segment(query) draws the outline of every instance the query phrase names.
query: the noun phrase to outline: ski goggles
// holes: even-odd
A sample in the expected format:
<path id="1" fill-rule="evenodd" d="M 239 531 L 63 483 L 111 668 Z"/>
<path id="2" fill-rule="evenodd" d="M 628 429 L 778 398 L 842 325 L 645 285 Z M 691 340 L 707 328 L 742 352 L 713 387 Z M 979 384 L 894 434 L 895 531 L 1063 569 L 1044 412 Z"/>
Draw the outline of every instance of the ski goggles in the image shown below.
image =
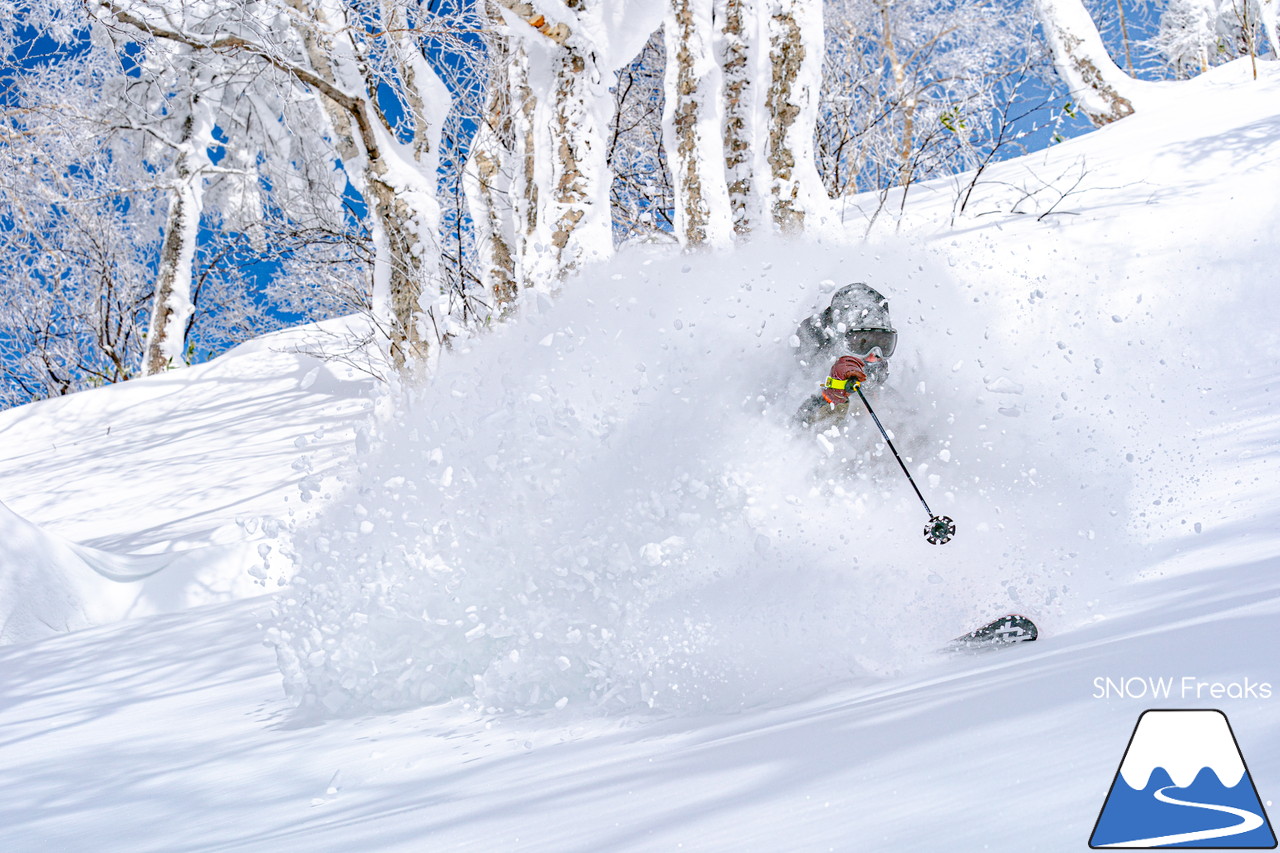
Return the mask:
<path id="1" fill-rule="evenodd" d="M 865 355 L 878 348 L 882 357 L 887 358 L 892 356 L 896 346 L 897 336 L 896 331 L 881 329 L 855 329 L 844 333 L 843 338 L 851 353 L 855 355 Z"/>

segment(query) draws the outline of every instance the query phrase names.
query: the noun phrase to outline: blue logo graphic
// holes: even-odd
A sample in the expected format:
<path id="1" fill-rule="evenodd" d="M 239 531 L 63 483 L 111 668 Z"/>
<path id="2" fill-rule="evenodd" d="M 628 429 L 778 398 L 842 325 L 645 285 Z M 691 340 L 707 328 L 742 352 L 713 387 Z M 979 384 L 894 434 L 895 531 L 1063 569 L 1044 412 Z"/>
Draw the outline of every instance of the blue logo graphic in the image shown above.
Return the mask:
<path id="1" fill-rule="evenodd" d="M 1218 849 L 1274 849 L 1278 844 L 1225 713 L 1215 710 L 1147 710 L 1139 718 L 1090 839 L 1091 849 L 1213 848 Z"/>

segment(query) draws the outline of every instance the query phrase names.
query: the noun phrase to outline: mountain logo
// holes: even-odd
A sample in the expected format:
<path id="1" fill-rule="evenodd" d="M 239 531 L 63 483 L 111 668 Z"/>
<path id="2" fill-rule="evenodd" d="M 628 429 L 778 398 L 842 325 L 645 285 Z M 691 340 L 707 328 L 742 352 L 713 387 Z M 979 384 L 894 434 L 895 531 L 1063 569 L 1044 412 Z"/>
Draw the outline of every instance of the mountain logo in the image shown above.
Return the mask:
<path id="1" fill-rule="evenodd" d="M 1277 841 L 1226 715 L 1217 710 L 1146 710 L 1139 718 L 1092 833 L 1089 846 L 1094 849 L 1212 848 L 1217 849 L 1275 849 Z"/>

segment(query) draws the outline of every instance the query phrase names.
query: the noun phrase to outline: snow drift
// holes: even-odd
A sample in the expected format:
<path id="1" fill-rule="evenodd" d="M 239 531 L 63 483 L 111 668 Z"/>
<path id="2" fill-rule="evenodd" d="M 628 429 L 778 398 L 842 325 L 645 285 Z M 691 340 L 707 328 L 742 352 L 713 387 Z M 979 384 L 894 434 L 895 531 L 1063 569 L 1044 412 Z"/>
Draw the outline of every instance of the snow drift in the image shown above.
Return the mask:
<path id="1" fill-rule="evenodd" d="M 125 585 L 145 578 L 178 564 L 210 559 L 208 553 L 141 555 L 114 554 L 63 540 L 22 518 L 0 502 L 0 542 L 5 543 L 0 556 L 0 644 L 27 641 L 118 619 L 129 610 L 138 593 Z"/>
<path id="2" fill-rule="evenodd" d="M 333 349 L 361 335 L 358 321 L 346 320 L 281 332 L 243 345 L 208 364 L 0 412 L 0 636 L 0 644 L 21 642 L 127 618 L 260 594 L 268 587 L 259 549 L 274 547 L 273 531 L 281 521 L 306 517 L 304 501 L 332 484 L 331 470 L 348 463 L 354 422 L 367 416 L 369 376 L 358 366 L 307 354 L 323 345 Z"/>

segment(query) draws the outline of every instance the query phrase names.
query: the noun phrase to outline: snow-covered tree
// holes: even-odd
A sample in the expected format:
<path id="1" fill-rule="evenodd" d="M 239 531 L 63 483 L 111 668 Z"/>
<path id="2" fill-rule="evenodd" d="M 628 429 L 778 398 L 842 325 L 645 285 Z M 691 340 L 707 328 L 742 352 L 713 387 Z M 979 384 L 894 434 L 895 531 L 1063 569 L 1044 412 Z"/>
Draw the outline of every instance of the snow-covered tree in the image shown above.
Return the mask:
<path id="1" fill-rule="evenodd" d="M 1264 33 L 1273 53 L 1280 52 L 1276 40 L 1277 0 L 1169 0 L 1160 19 L 1159 29 L 1151 41 L 1152 46 L 1168 63 L 1177 77 L 1192 77 L 1214 66 L 1241 56 L 1259 54 Z"/>
<path id="2" fill-rule="evenodd" d="M 1259 0 L 1258 16 L 1269 43 L 1272 59 L 1280 59 L 1280 25 L 1277 20 L 1280 16 L 1280 0 Z"/>
<path id="3" fill-rule="evenodd" d="M 592 36 L 603 28 L 604 0 L 576 0 L 565 5 L 558 18 L 548 17 L 538 4 L 521 0 L 501 0 L 516 20 L 508 32 L 523 42 L 529 77 L 517 72 L 512 82 L 525 84 L 535 98 L 532 111 L 533 185 L 528 189 L 534 206 L 531 219 L 535 237 L 525 245 L 521 260 L 523 275 L 531 287 L 548 289 L 584 263 L 610 256 L 612 243 L 605 136 L 612 101 Z"/>
<path id="4" fill-rule="evenodd" d="M 440 208 L 436 192 L 440 130 L 451 99 L 425 55 L 421 35 L 433 22 L 428 11 L 411 2 L 342 4 L 318 0 L 288 0 L 288 15 L 273 6 L 249 2 L 194 7 L 164 0 L 98 0 L 93 11 L 105 25 L 127 27 L 142 37 L 162 39 L 203 55 L 256 59 L 262 69 L 282 73 L 315 96 L 318 111 L 304 129 L 325 131 L 309 136 L 307 143 L 337 151 L 348 179 L 367 205 L 370 235 L 375 248 L 372 301 L 375 315 L 387 330 L 393 362 L 402 366 L 427 354 L 429 339 L 439 336 L 446 322 L 436 315 L 440 296 Z"/>
<path id="5" fill-rule="evenodd" d="M 472 223 L 478 276 L 495 312 L 501 316 L 514 305 L 519 290 L 513 253 L 515 227 L 509 195 L 512 179 L 515 124 L 511 108 L 512 88 L 510 81 L 511 54 L 495 1 L 486 0 L 489 25 L 493 30 L 488 43 L 488 70 L 486 106 L 472 141 L 470 156 L 465 172 L 465 186 Z"/>
<path id="6" fill-rule="evenodd" d="M 664 128 L 666 132 L 666 148 L 675 185 L 675 233 L 681 244 L 686 247 L 727 245 L 732 239 L 733 226 L 726 175 L 722 121 L 722 76 L 714 51 L 713 0 L 669 0 L 664 29 L 667 44 Z"/>
<path id="7" fill-rule="evenodd" d="M 1134 98 L 1140 99 L 1142 83 L 1127 74 L 1117 66 L 1108 53 L 1096 26 L 1081 0 L 1035 0 L 1035 7 L 1059 75 L 1084 114 L 1097 125 L 1105 124 L 1134 113 Z"/>
<path id="8" fill-rule="evenodd" d="M 1280 0 L 1168 0 L 1161 7 L 1156 34 L 1138 43 L 1162 58 L 1175 77 L 1186 78 L 1203 72 L 1215 65 L 1246 55 L 1255 59 L 1263 53 L 1264 38 L 1273 55 L 1280 56 L 1277 28 L 1277 16 Z M 1147 83 L 1135 77 L 1124 3 L 1117 3 L 1115 17 L 1122 28 L 1122 41 L 1130 74 L 1119 68 L 1109 55 L 1098 28 L 1083 0 L 1035 0 L 1035 7 L 1058 72 L 1082 112 L 1098 126 L 1128 115 L 1140 106 Z M 1144 66 L 1141 70 L 1151 76 L 1151 68 Z"/>
<path id="9" fill-rule="evenodd" d="M 168 133 L 161 127 L 151 127 L 151 135 L 172 149 L 167 185 L 168 211 L 159 258 L 143 368 L 146 375 L 155 374 L 186 362 L 186 330 L 195 310 L 192 298 L 193 273 L 203 208 L 204 183 L 207 171 L 213 167 L 209 153 L 214 144 L 215 117 L 222 94 L 215 84 L 215 71 L 180 46 L 163 64 L 180 70 L 177 81 L 169 80 L 158 98 L 168 108 L 164 124 L 177 125 Z"/>
<path id="10" fill-rule="evenodd" d="M 90 107 L 77 97 L 77 88 L 43 86 L 48 101 L 23 94 L 21 108 L 6 108 L 0 138 L 0 210 L 4 210 L 0 246 L 0 405 L 13 405 L 127 379 L 139 372 L 152 285 L 148 264 L 162 220 L 156 197 L 129 167 L 129 157 L 141 159 L 143 146 L 137 137 L 113 140 L 109 154 L 77 118 L 81 107 Z M 79 74 L 76 85 L 88 83 Z"/>
<path id="11" fill-rule="evenodd" d="M 834 197 L 898 186 L 974 167 L 997 146 L 1010 144 L 1014 135 L 1006 125 L 1019 112 L 1009 113 L 1022 88 L 1030 83 L 1046 83 L 1041 72 L 1043 53 L 1037 50 L 1033 36 L 1035 21 L 1026 4 L 1012 0 L 979 0 L 963 4 L 939 4 L 922 0 L 828 0 L 826 10 L 827 46 L 822 104 L 817 133 L 819 164 L 827 192 Z"/>
<path id="12" fill-rule="evenodd" d="M 678 231 L 705 216 L 712 225 L 710 242 L 723 242 L 726 216 L 719 208 L 728 200 L 728 222 L 739 235 L 764 227 L 785 231 L 801 230 L 827 213 L 829 201 L 817 169 L 814 140 L 819 108 L 824 42 L 822 4 L 803 0 L 714 0 L 709 4 L 673 2 L 666 26 L 668 49 L 668 153 L 677 190 Z M 702 197 L 692 199 L 680 186 L 690 183 L 688 166 L 680 161 L 701 150 L 694 163 L 709 156 L 716 125 L 724 178 L 716 169 L 711 184 L 706 183 L 711 168 L 699 166 Z M 697 212 L 693 218 L 679 212 L 683 209 Z M 712 24 L 707 28 L 704 16 L 710 11 Z"/>
<path id="13" fill-rule="evenodd" d="M 726 178 L 735 232 L 747 234 L 756 226 L 761 212 L 756 187 L 757 150 L 760 131 L 756 103 L 762 82 L 759 78 L 760 54 L 757 0 L 715 0 L 715 17 L 717 29 L 717 55 L 723 78 L 722 131 Z"/>
<path id="14" fill-rule="evenodd" d="M 152 98 L 160 90 L 144 67 L 149 61 L 142 50 L 130 53 L 132 64 L 126 71 L 115 46 L 100 33 L 93 39 L 76 41 L 62 56 L 16 76 L 5 93 L 10 101 L 0 139 L 0 208 L 5 211 L 4 228 L 0 228 L 0 286 L 6 311 L 0 314 L 0 367 L 6 374 L 5 403 L 16 403 L 130 378 L 145 372 L 144 343 L 158 292 L 163 245 L 176 231 L 170 225 L 179 144 L 171 135 L 186 123 L 168 98 Z M 238 266 L 237 239 L 217 236 L 188 251 L 183 301 L 189 308 L 173 324 L 175 339 L 185 343 L 173 356 L 185 362 L 192 346 L 210 353 L 268 329 L 274 324 Z M 229 214 L 230 170 L 223 166 L 223 187 L 213 194 L 215 208 Z"/>
<path id="15" fill-rule="evenodd" d="M 757 165 L 755 184 L 764 201 L 764 208 L 775 227 L 785 232 L 804 228 L 808 218 L 825 210 L 827 198 L 817 170 L 813 137 L 817 121 L 821 85 L 824 42 L 822 3 L 809 0 L 759 0 L 768 58 L 767 88 L 764 93 L 765 119 L 762 135 L 764 162 Z"/>
<path id="16" fill-rule="evenodd" d="M 518 287 L 528 287 L 532 285 L 531 262 L 538 250 L 538 238 L 540 173 L 537 161 L 539 147 L 537 141 L 539 130 L 536 126 L 538 98 L 531 85 L 529 52 L 523 40 L 513 38 L 509 43 L 509 59 L 507 67 L 507 79 L 510 90 L 508 102 L 512 125 L 512 140 L 509 193 L 514 250 L 513 268 Z"/>

